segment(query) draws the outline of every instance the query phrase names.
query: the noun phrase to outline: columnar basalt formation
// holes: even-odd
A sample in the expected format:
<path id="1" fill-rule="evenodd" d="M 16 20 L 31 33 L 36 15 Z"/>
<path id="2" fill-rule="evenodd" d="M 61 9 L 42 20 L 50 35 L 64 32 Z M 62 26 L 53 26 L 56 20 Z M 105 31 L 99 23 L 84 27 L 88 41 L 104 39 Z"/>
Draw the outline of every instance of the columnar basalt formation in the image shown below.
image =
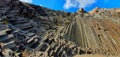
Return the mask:
<path id="1" fill-rule="evenodd" d="M 107 55 L 110 54 L 112 55 L 119 54 L 120 51 L 118 50 L 120 49 L 119 46 L 119 40 L 120 42 L 119 37 L 120 39 L 119 34 L 119 27 L 118 29 L 119 25 L 117 23 L 113 22 L 112 21 L 108 19 L 109 20 L 97 19 L 79 19 L 79 18 L 72 22 L 71 25 L 69 25 L 69 26 L 68 30 L 69 29 L 65 36 L 65 38 L 66 38 L 74 42 L 78 42 L 75 44 L 78 44 L 81 48 L 85 49 L 83 48 L 87 48 L 89 50 L 90 48 L 92 52 L 96 51 L 94 52 Z"/>
<path id="2" fill-rule="evenodd" d="M 119 9 L 105 9 L 95 8 L 93 11 L 89 12 L 84 11 L 83 7 L 82 9 L 81 9 L 76 13 L 67 13 L 67 12 L 51 10 L 43 7 L 30 4 L 18 1 L 19 0 L 0 0 L 0 56 L 3 57 L 15 57 L 13 56 L 20 57 L 72 57 L 77 54 L 81 55 L 84 54 L 90 54 L 94 55 L 95 54 L 107 56 L 118 56 L 120 53 L 120 45 L 119 47 L 120 35 L 119 37 L 120 31 L 119 32 L 120 27 L 120 22 L 119 24 L 120 19 L 119 15 L 120 11 Z"/>

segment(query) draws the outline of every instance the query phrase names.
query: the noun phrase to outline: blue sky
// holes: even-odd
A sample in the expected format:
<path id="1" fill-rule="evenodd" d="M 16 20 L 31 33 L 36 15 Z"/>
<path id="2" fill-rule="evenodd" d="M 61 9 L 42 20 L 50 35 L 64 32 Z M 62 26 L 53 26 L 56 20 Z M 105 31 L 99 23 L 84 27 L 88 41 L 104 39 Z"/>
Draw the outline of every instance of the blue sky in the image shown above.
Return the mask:
<path id="1" fill-rule="evenodd" d="M 20 1 L 28 2 L 33 4 L 40 5 L 44 7 L 45 7 L 56 10 L 61 10 L 69 12 L 76 12 L 79 8 L 83 8 L 87 11 L 89 11 L 95 8 L 95 7 L 104 8 L 120 8 L 120 0 L 22 0 Z"/>

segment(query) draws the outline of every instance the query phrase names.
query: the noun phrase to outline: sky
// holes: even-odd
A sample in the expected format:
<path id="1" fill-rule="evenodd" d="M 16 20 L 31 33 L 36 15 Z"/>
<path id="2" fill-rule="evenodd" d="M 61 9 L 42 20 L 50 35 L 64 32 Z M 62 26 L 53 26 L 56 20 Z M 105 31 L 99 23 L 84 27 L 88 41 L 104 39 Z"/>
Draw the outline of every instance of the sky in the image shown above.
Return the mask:
<path id="1" fill-rule="evenodd" d="M 21 1 L 34 4 L 37 5 L 38 5 L 49 8 L 55 10 L 60 10 L 68 12 L 75 12 L 81 8 L 83 8 L 87 11 L 89 11 L 95 8 L 95 7 L 104 8 L 120 8 L 120 0 L 19 0 Z"/>

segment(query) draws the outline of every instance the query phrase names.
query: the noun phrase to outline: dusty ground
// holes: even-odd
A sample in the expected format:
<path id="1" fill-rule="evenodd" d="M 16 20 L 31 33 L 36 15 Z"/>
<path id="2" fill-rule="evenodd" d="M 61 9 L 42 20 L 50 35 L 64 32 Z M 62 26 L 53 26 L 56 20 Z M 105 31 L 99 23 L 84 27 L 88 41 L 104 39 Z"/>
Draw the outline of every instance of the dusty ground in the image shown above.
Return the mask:
<path id="1" fill-rule="evenodd" d="M 99 55 L 95 54 L 97 55 L 91 55 L 86 54 L 82 55 L 76 55 L 73 57 L 120 57 L 120 56 L 111 56 Z"/>

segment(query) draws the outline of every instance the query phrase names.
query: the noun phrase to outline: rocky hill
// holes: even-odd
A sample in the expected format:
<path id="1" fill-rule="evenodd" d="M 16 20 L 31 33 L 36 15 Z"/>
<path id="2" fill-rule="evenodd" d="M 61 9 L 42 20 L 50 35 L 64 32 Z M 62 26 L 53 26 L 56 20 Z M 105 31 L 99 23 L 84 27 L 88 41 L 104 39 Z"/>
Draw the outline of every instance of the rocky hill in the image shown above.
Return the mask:
<path id="1" fill-rule="evenodd" d="M 13 56 L 20 57 L 72 57 L 76 55 L 88 54 L 92 54 L 92 55 L 96 54 L 104 56 L 119 56 L 120 52 L 120 48 L 119 44 L 120 38 L 119 33 L 120 35 L 120 9 L 112 9 L 96 8 L 93 10 L 89 12 L 87 12 L 83 9 L 81 9 L 74 13 L 68 13 L 68 12 L 52 10 L 44 7 L 26 3 L 18 1 L 19 0 L 0 0 L 0 56 L 3 57 L 15 57 Z"/>

